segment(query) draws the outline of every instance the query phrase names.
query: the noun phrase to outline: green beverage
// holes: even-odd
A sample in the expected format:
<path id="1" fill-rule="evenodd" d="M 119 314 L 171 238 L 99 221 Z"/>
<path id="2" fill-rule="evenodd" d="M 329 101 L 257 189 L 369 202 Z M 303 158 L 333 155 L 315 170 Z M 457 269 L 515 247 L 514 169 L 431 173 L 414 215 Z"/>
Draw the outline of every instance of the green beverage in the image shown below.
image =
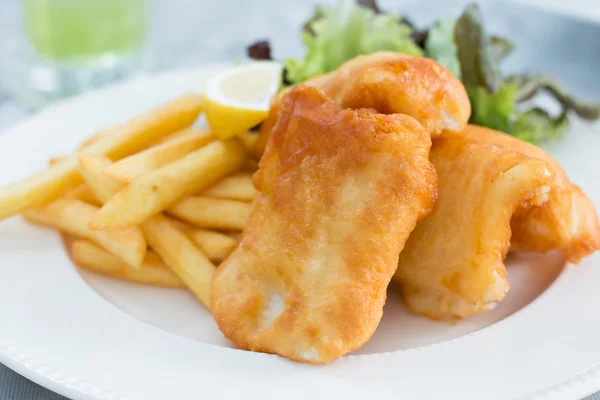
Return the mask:
<path id="1" fill-rule="evenodd" d="M 85 62 L 107 56 L 124 56 L 135 53 L 144 46 L 149 28 L 149 11 L 148 0 L 22 0 L 26 33 L 33 48 L 40 56 L 53 61 L 68 62 Z"/>

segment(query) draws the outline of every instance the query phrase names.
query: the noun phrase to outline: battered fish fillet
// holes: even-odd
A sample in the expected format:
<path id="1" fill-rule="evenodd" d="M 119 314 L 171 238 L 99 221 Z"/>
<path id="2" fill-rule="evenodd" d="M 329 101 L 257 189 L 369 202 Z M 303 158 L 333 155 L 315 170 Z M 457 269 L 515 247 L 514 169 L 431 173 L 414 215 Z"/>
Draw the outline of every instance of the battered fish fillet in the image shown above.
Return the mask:
<path id="1" fill-rule="evenodd" d="M 465 128 L 471 113 L 471 106 L 465 89 L 461 82 L 440 64 L 430 58 L 416 57 L 390 52 L 378 52 L 371 54 L 357 57 L 345 63 L 336 71 L 308 80 L 305 84 L 321 89 L 337 103 L 343 107 L 352 109 L 371 108 L 383 114 L 403 113 L 411 116 L 421 123 L 434 137 L 444 130 L 460 131 Z M 256 145 L 258 154 L 262 154 L 270 131 L 276 119 L 276 114 L 272 114 L 261 126 L 260 137 Z M 278 99 L 274 99 L 274 106 L 277 107 Z"/>
<path id="2" fill-rule="evenodd" d="M 400 284 L 406 304 L 412 312 L 425 315 L 433 319 L 444 319 L 465 317 L 490 309 L 498 301 L 503 299 L 509 288 L 503 261 L 509 248 L 511 236 L 511 217 L 516 214 L 546 201 L 547 190 L 554 178 L 552 167 L 545 161 L 527 156 L 521 153 L 455 136 L 448 138 L 434 140 L 430 155 L 430 159 L 438 173 L 438 197 L 432 213 L 417 225 L 400 254 L 398 269 L 393 279 Z"/>
<path id="3" fill-rule="evenodd" d="M 600 249 L 600 226 L 597 214 L 592 203 L 585 195 L 578 186 L 570 182 L 565 172 L 557 161 L 538 147 L 506 134 L 481 127 L 469 125 L 460 135 L 472 142 L 493 145 L 506 150 L 517 151 L 528 156 L 544 160 L 550 165 L 556 176 L 555 180 L 551 184 L 547 194 L 548 200 L 542 206 L 519 210 L 514 216 L 511 224 L 512 230 L 511 251 L 521 251 L 544 252 L 555 250 L 561 251 L 570 262 L 577 262 L 582 258 Z"/>
<path id="4" fill-rule="evenodd" d="M 371 108 L 383 114 L 401 113 L 411 116 L 421 123 L 431 134 L 438 134 L 444 130 L 459 131 L 465 127 L 470 116 L 471 108 L 467 93 L 462 83 L 443 66 L 430 58 L 414 57 L 392 52 L 379 52 L 357 57 L 345 63 L 336 71 L 310 79 L 305 84 L 319 88 L 343 107 L 358 109 L 363 108 Z"/>
<path id="5" fill-rule="evenodd" d="M 429 133 L 413 118 L 403 115 L 382 115 L 370 110 L 343 110 L 318 89 L 297 85 L 281 99 L 276 121 L 255 179 L 258 195 L 240 245 L 219 267 L 212 283 L 211 296 L 214 317 L 223 334 L 240 348 L 278 354 L 295 360 L 313 363 L 326 363 L 361 346 L 370 338 L 380 321 L 388 284 L 397 266 L 397 257 L 416 222 L 431 210 L 435 196 L 436 176 L 428 157 L 431 141 Z"/>

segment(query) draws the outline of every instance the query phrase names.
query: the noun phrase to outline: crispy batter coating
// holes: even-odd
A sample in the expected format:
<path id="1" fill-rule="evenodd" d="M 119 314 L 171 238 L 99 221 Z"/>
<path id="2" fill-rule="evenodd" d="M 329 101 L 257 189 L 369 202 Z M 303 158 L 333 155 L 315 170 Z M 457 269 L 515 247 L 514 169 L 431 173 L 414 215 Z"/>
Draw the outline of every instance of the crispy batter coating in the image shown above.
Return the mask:
<path id="1" fill-rule="evenodd" d="M 432 59 L 421 57 L 414 57 L 392 52 L 379 52 L 357 57 L 345 63 L 336 71 L 309 80 L 305 83 L 319 88 L 343 107 L 354 108 L 371 108 L 383 114 L 401 113 L 411 116 L 421 123 L 431 134 L 437 134 L 444 130 L 459 131 L 465 127 L 470 116 L 471 109 L 469 100 L 463 84 L 444 67 Z"/>
<path id="2" fill-rule="evenodd" d="M 430 156 L 438 175 L 438 197 L 432 213 L 416 226 L 400 255 L 398 269 L 394 278 L 401 286 L 406 304 L 411 311 L 436 319 L 460 318 L 491 309 L 497 301 L 503 299 L 509 288 L 503 261 L 509 248 L 511 236 L 511 217 L 517 212 L 545 202 L 545 191 L 554 178 L 554 172 L 547 162 L 496 146 L 478 143 L 458 136 L 434 140 Z"/>
<path id="3" fill-rule="evenodd" d="M 511 251 L 522 251 L 545 252 L 553 250 L 560 250 L 570 262 L 577 262 L 582 258 L 600 249 L 600 226 L 594 206 L 577 185 L 571 183 L 565 172 L 557 161 L 537 146 L 527 143 L 507 134 L 476 126 L 469 125 L 460 135 L 473 142 L 490 144 L 506 150 L 517 151 L 526 155 L 546 161 L 554 171 L 556 178 L 552 183 L 547 194 L 548 201 L 540 206 L 521 210 L 514 216 L 511 224 L 512 232 Z"/>
<path id="4" fill-rule="evenodd" d="M 211 292 L 214 317 L 223 334 L 240 348 L 277 354 L 296 360 L 313 363 L 325 363 L 359 347 L 371 337 L 381 318 L 388 284 L 397 266 L 397 257 L 418 220 L 431 210 L 435 196 L 436 176 L 428 157 L 431 141 L 429 133 L 413 118 L 403 115 L 382 115 L 370 110 L 355 110 L 342 109 L 317 89 L 301 85 L 290 90 L 280 101 L 277 119 L 254 181 L 258 191 L 249 221 L 240 245 L 218 269 L 212 284 Z"/>
<path id="5" fill-rule="evenodd" d="M 336 71 L 308 80 L 305 84 L 319 88 L 343 107 L 356 109 L 371 108 L 383 114 L 403 113 L 411 116 L 421 123 L 434 137 L 444 130 L 461 131 L 467 124 L 471 111 L 470 103 L 465 89 L 461 82 L 444 67 L 432 59 L 420 57 L 414 57 L 392 52 L 378 52 L 371 54 L 357 57 L 345 63 Z M 261 134 L 256 146 L 259 154 L 263 151 L 276 115 L 272 113 L 270 118 L 261 126 Z M 275 99 L 275 108 L 279 99 Z"/>

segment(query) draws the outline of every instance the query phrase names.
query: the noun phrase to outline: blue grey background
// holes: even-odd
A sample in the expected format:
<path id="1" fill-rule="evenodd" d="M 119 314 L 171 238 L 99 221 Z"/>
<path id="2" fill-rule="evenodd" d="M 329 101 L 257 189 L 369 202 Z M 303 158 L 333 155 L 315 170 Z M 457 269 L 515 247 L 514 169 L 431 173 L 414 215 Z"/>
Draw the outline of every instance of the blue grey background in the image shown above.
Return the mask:
<path id="1" fill-rule="evenodd" d="M 209 62 L 242 59 L 246 44 L 256 39 L 269 38 L 273 45 L 274 57 L 281 58 L 303 54 L 299 31 L 300 24 L 310 15 L 315 4 L 329 1 L 223 0 L 212 2 L 189 0 L 156 1 L 154 11 L 154 43 L 158 69 L 166 69 Z M 600 102 L 600 25 L 524 5 L 489 0 L 480 2 L 490 31 L 509 37 L 518 45 L 517 50 L 504 65 L 506 72 L 524 72 L 545 71 L 558 76 L 574 93 Z M 383 9 L 396 10 L 408 15 L 419 24 L 426 24 L 439 15 L 456 16 L 467 2 L 462 0 L 440 1 L 431 0 L 411 1 L 379 0 Z M 36 385 L 0 364 L 0 400 L 56 400 L 64 398 Z M 19 34 L 18 1 L 0 0 L 0 43 L 3 37 Z M 19 119 L 26 116 L 26 112 L 10 102 L 0 89 L 0 130 Z M 585 400 L 600 400 L 600 394 L 595 394 Z M 446 397 L 453 398 L 452 394 L 445 393 Z"/>

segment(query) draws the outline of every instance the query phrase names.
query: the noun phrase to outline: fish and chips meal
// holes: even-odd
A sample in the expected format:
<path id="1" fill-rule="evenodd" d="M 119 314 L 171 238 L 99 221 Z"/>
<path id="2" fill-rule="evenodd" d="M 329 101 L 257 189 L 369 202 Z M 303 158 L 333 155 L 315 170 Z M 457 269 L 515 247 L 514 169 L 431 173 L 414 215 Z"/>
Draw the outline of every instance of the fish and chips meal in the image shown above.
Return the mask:
<path id="1" fill-rule="evenodd" d="M 210 78 L 203 93 L 189 93 L 126 121 L 97 131 L 68 156 L 53 158 L 46 170 L 0 189 L 0 220 L 19 214 L 29 222 L 59 230 L 74 264 L 89 271 L 140 284 L 188 290 L 210 311 L 223 335 L 240 349 L 277 354 L 292 360 L 316 364 L 327 363 L 362 346 L 371 338 L 381 320 L 389 284 L 400 290 L 406 307 L 414 314 L 442 321 L 454 321 L 490 310 L 510 291 L 504 259 L 509 252 L 559 252 L 572 264 L 600 249 L 600 224 L 593 204 L 551 156 L 522 137 L 477 125 L 474 91 L 453 69 L 404 45 L 394 51 L 364 52 L 316 74 L 304 76 L 299 64 L 286 64 L 288 85 L 281 86 L 282 65 L 268 60 L 235 66 Z M 327 12 L 314 25 L 318 36 Z M 462 23 L 468 27 L 473 9 Z M 197 122 L 203 114 L 209 126 Z"/>

